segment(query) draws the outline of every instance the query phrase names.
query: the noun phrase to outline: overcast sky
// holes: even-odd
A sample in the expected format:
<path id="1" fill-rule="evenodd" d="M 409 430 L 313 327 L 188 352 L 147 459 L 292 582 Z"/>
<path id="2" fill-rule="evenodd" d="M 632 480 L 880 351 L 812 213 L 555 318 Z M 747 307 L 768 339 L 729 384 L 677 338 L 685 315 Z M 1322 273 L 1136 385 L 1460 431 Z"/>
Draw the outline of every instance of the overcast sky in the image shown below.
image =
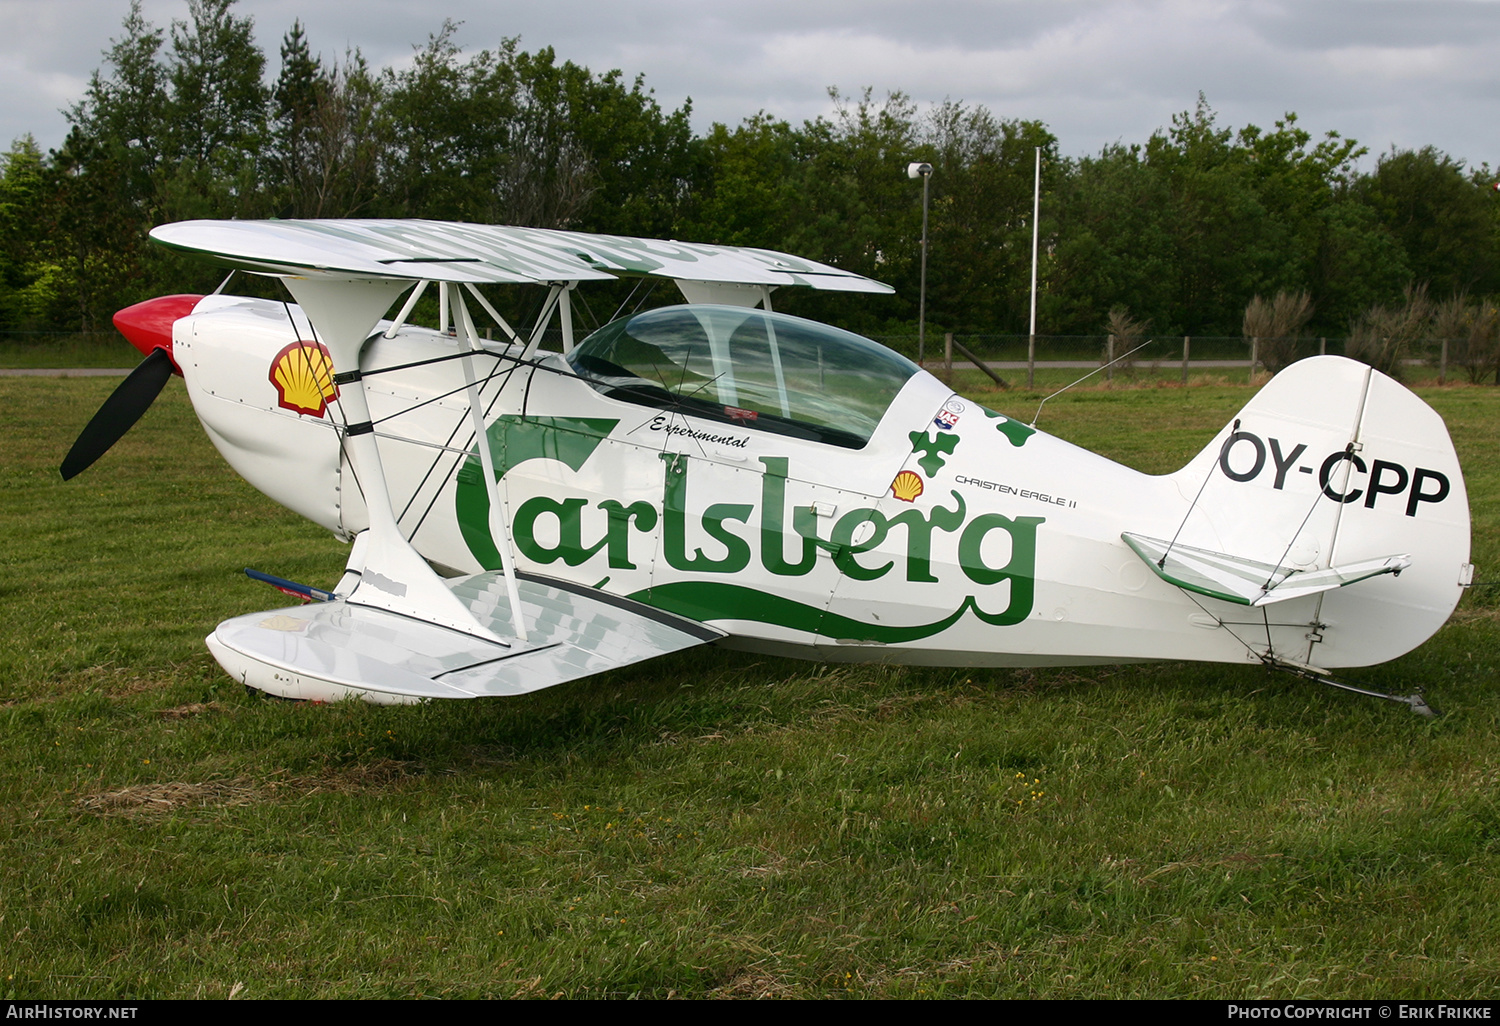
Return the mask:
<path id="1" fill-rule="evenodd" d="M 695 130 L 719 120 L 732 124 L 762 109 L 795 122 L 830 111 L 826 88 L 903 90 L 922 104 L 949 98 L 987 106 L 1002 117 L 1043 120 L 1058 137 L 1064 154 L 1086 155 L 1113 141 L 1141 142 L 1204 92 L 1225 126 L 1268 125 L 1290 109 L 1315 136 L 1334 129 L 1378 152 L 1433 145 L 1471 164 L 1500 165 L 1500 0 L 926 0 L 922 4 L 892 0 L 671 0 L 508 2 L 504 0 L 449 0 L 445 5 L 388 0 L 241 0 L 236 10 L 252 17 L 272 77 L 279 67 L 278 42 L 296 17 L 303 19 L 312 49 L 329 59 L 357 46 L 374 66 L 406 62 L 446 16 L 463 23 L 456 39 L 466 52 L 492 46 L 505 36 L 520 36 L 523 49 L 553 45 L 559 56 L 601 71 L 616 68 L 643 76 L 666 109 L 692 99 Z M 79 98 L 128 9 L 128 0 L 0 0 L 0 145 L 29 131 L 45 149 L 60 144 L 68 128 L 60 110 Z M 145 0 L 146 17 L 161 28 L 187 15 L 187 0 Z"/>

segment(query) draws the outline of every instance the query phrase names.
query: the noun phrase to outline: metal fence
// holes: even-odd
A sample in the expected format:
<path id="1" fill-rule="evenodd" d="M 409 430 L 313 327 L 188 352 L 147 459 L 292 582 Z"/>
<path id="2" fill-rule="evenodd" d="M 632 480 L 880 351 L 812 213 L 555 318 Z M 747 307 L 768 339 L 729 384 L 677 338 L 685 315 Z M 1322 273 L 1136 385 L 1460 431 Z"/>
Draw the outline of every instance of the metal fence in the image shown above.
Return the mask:
<path id="1" fill-rule="evenodd" d="M 1011 384 L 1030 381 L 1037 369 L 1075 369 L 1102 368 L 1100 378 L 1146 373 L 1159 378 L 1175 375 L 1186 381 L 1190 372 L 1244 373 L 1248 377 L 1305 357 L 1320 354 L 1345 355 L 1347 338 L 1256 339 L 1239 336 L 1155 336 L 1126 342 L 1107 335 L 1049 335 L 929 333 L 920 354 L 917 334 L 869 336 L 876 341 L 938 373 L 980 369 Z M 134 353 L 117 332 L 0 331 L 0 347 L 6 352 L 7 363 L 41 367 L 54 360 L 60 365 L 99 365 L 100 359 L 124 366 L 134 364 Z M 1439 381 L 1480 374 L 1463 365 L 1463 348 L 1434 338 L 1411 344 L 1406 363 L 1436 369 Z M 561 330 L 554 325 L 545 332 L 542 347 L 555 352 L 561 349 Z M 1491 359 L 1482 371 L 1483 379 L 1500 378 Z M 1126 355 L 1131 346 L 1147 343 L 1132 355 Z"/>
<path id="2" fill-rule="evenodd" d="M 978 368 L 992 372 L 1003 372 L 1013 381 L 1023 372 L 1028 383 L 1036 368 L 1103 368 L 1102 378 L 1145 371 L 1159 377 L 1177 374 L 1185 382 L 1190 372 L 1210 371 L 1260 373 L 1312 355 L 1346 355 L 1347 337 L 1253 338 L 1241 336 L 1150 336 L 1126 341 L 1106 334 L 1081 336 L 947 333 L 927 336 L 919 358 L 918 335 L 876 335 L 871 338 L 938 373 Z M 1406 365 L 1434 367 L 1440 381 L 1470 373 L 1458 356 L 1460 349 L 1439 338 L 1413 342 L 1407 350 Z M 1496 373 L 1493 359 L 1484 361 L 1486 378 Z"/>
<path id="3" fill-rule="evenodd" d="M 104 345 L 112 341 L 124 344 L 124 340 L 117 331 L 110 329 L 98 331 L 42 331 L 0 330 L 0 341 L 9 346 L 32 346 L 41 347 L 65 345 Z"/>
<path id="4" fill-rule="evenodd" d="M 1260 343 L 1287 342 L 1295 348 L 1299 357 L 1321 353 L 1343 355 L 1347 339 L 1341 338 L 1307 338 L 1292 340 L 1255 340 L 1240 336 L 1145 336 L 1129 342 L 1112 343 L 1113 335 L 1036 335 L 1033 358 L 1038 362 L 1078 362 L 1099 363 L 1107 360 L 1112 347 L 1118 357 L 1131 346 L 1146 344 L 1133 358 L 1139 362 L 1180 363 L 1185 355 L 1193 363 L 1204 361 L 1231 361 L 1247 365 Z M 950 341 L 987 360 L 1025 365 L 1031 352 L 1030 337 L 1023 334 L 955 334 L 926 336 L 923 363 L 946 359 L 946 348 Z M 918 336 L 913 335 L 876 335 L 872 338 L 914 360 L 918 358 Z"/>

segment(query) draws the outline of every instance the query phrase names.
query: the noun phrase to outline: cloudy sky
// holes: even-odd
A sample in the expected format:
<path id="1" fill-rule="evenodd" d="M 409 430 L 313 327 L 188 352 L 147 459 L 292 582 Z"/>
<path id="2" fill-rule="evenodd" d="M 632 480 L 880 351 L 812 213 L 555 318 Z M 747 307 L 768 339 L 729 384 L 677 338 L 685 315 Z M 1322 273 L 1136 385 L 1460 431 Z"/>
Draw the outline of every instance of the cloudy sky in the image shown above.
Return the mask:
<path id="1" fill-rule="evenodd" d="M 1315 136 L 1332 129 L 1357 139 L 1376 154 L 1389 148 L 1434 145 L 1471 164 L 1500 162 L 1500 0 L 924 0 L 740 0 L 614 0 L 450 0 L 442 5 L 405 0 L 240 0 L 237 10 L 252 17 L 274 76 L 280 38 L 296 17 L 303 19 L 313 50 L 331 58 L 357 46 L 374 65 L 401 64 L 448 16 L 463 23 L 456 39 L 468 51 L 517 35 L 528 50 L 551 44 L 560 56 L 591 67 L 643 74 L 665 108 L 691 98 L 698 131 L 715 121 L 734 123 L 760 109 L 796 121 L 830 111 L 827 87 L 904 91 L 923 104 L 949 98 L 987 106 L 1003 117 L 1041 119 L 1058 135 L 1064 153 L 1083 156 L 1112 141 L 1139 142 L 1204 93 L 1225 126 L 1268 125 L 1290 109 Z M 58 146 L 67 130 L 60 109 L 77 100 L 128 9 L 128 0 L 0 0 L 0 144 L 29 132 L 45 147 Z M 145 14 L 158 27 L 186 16 L 187 0 L 144 0 Z"/>

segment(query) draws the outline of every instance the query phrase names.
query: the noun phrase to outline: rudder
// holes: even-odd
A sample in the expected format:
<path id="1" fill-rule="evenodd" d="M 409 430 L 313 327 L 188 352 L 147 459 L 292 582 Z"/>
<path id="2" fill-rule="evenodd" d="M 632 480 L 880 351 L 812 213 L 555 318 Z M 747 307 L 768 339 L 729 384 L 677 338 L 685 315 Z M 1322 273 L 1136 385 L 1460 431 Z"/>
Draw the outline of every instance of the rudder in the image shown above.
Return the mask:
<path id="1" fill-rule="evenodd" d="M 1462 472 L 1444 421 L 1425 402 L 1395 381 L 1365 365 L 1339 357 L 1316 357 L 1293 364 L 1268 383 L 1192 462 L 1170 478 L 1192 508 L 1180 524 L 1156 525 L 1151 533 L 1175 543 L 1306 573 L 1398 555 L 1410 556 L 1403 570 L 1293 602 L 1277 612 L 1286 626 L 1258 632 L 1278 657 L 1330 668 L 1373 664 L 1395 658 L 1426 640 L 1448 619 L 1469 575 L 1470 518 Z"/>

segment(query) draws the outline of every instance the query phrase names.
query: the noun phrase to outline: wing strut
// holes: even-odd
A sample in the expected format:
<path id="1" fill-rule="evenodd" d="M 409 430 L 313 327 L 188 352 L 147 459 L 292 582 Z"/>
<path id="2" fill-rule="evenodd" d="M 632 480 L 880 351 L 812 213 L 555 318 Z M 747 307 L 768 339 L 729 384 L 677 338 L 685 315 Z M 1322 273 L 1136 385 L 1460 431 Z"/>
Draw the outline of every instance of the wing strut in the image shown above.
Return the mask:
<path id="1" fill-rule="evenodd" d="M 477 620 L 467 604 L 462 603 L 403 536 L 392 507 L 364 389 L 358 371 L 362 346 L 395 299 L 413 285 L 410 279 L 348 279 L 288 277 L 284 281 L 328 347 L 340 382 L 339 405 L 347 419 L 343 442 L 365 494 L 370 524 L 365 563 L 359 583 L 347 599 L 350 604 L 374 607 L 429 622 L 509 647 L 507 642 Z"/>
<path id="2" fill-rule="evenodd" d="M 564 355 L 571 353 L 574 345 L 574 337 L 571 298 L 571 293 L 578 285 L 577 281 L 565 282 L 559 297 L 559 304 L 560 322 L 562 333 L 562 345 Z"/>
<path id="3" fill-rule="evenodd" d="M 488 528 L 501 556 L 502 572 L 510 607 L 512 626 L 518 640 L 527 641 L 527 635 L 521 614 L 521 605 L 515 574 L 509 525 L 502 506 L 494 460 L 471 355 L 461 360 L 465 375 L 469 408 L 488 496 Z M 455 284 L 440 283 L 444 296 L 449 296 L 456 326 L 466 348 L 470 354 L 480 351 L 481 347 L 470 315 L 460 289 Z"/>
<path id="4" fill-rule="evenodd" d="M 526 360 L 532 359 L 542 341 L 547 328 L 550 324 L 554 310 L 561 296 L 566 292 L 567 287 L 566 283 L 554 283 L 551 287 L 548 295 L 538 316 L 530 339 L 520 358 Z"/>
<path id="5" fill-rule="evenodd" d="M 385 339 L 392 339 L 405 323 L 429 283 L 428 279 L 417 282 L 415 287 L 411 292 L 396 318 L 384 334 Z"/>
<path id="6" fill-rule="evenodd" d="M 467 289 L 511 340 L 514 344 L 522 344 L 521 338 L 506 320 L 472 283 L 466 283 Z"/>

